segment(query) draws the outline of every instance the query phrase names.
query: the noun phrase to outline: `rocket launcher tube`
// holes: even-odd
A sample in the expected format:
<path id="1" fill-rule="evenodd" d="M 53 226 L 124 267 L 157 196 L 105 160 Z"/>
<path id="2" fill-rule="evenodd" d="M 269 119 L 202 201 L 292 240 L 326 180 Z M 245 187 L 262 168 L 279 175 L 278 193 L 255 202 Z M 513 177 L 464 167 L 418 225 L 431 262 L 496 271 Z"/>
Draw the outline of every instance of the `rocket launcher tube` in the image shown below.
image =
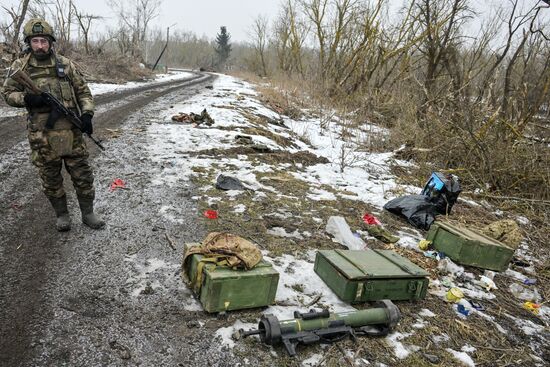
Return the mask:
<path id="1" fill-rule="evenodd" d="M 271 345 L 283 344 L 290 356 L 297 354 L 295 349 L 298 344 L 329 343 L 340 340 L 348 336 L 355 339 L 356 335 L 375 336 L 387 335 L 400 319 L 400 313 L 397 307 L 389 300 L 385 300 L 378 303 L 378 307 L 363 310 L 351 311 L 330 314 L 326 311 L 316 312 L 312 310 L 308 313 L 302 314 L 295 312 L 295 318 L 279 321 L 274 315 L 265 315 L 261 318 L 257 329 L 245 332 L 241 330 L 240 334 L 244 337 L 251 335 L 259 335 L 262 342 Z"/>

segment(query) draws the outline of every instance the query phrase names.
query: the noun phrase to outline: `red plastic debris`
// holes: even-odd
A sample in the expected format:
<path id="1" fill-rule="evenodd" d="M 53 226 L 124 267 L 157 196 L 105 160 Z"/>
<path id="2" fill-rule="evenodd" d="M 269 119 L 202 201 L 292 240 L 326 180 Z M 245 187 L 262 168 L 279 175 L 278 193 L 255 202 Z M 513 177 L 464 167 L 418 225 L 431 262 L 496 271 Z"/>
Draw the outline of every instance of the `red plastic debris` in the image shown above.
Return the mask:
<path id="1" fill-rule="evenodd" d="M 363 220 L 366 224 L 371 225 L 381 225 L 381 222 L 374 216 L 371 214 L 367 213 L 363 216 Z"/>
<path id="2" fill-rule="evenodd" d="M 215 210 L 207 210 L 204 212 L 204 216 L 209 219 L 217 219 L 218 217 L 218 212 Z"/>
<path id="3" fill-rule="evenodd" d="M 121 179 L 117 178 L 111 183 L 109 191 L 111 192 L 117 189 L 126 189 L 125 182 Z"/>
<path id="4" fill-rule="evenodd" d="M 22 205 L 17 203 L 12 203 L 11 202 L 10 207 L 15 210 L 20 210 L 22 209 Z"/>

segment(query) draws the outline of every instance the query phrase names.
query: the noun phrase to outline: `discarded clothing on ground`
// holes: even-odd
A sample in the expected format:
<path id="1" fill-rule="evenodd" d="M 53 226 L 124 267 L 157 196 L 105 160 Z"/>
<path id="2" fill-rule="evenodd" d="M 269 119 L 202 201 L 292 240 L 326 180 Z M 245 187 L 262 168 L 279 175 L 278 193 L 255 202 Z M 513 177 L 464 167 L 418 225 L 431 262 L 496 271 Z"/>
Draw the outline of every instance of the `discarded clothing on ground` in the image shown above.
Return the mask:
<path id="1" fill-rule="evenodd" d="M 243 238 L 233 234 L 224 232 L 212 232 L 207 235 L 200 246 L 196 246 L 186 249 L 183 262 L 185 264 L 187 258 L 193 254 L 202 254 L 206 258 L 213 258 L 217 264 L 222 264 L 234 268 L 240 268 L 251 269 L 259 263 L 262 259 L 262 254 L 255 244 Z"/>
<path id="2" fill-rule="evenodd" d="M 517 249 L 523 238 L 519 227 L 514 220 L 500 220 L 492 223 L 482 228 L 481 233 L 485 234 L 485 235 L 497 240 L 515 249 Z"/>
<path id="3" fill-rule="evenodd" d="M 208 126 L 214 125 L 214 121 L 208 113 L 206 109 L 204 109 L 200 114 L 196 114 L 192 112 L 188 114 L 186 113 L 179 113 L 176 115 L 172 116 L 172 121 L 182 122 L 187 123 L 194 123 L 197 125 L 204 123 Z"/>
<path id="4" fill-rule="evenodd" d="M 385 243 L 394 243 L 398 242 L 400 238 L 394 235 L 380 225 L 366 225 L 365 227 L 369 234 L 370 235 Z"/>
<path id="5" fill-rule="evenodd" d="M 370 213 L 366 213 L 363 217 L 363 222 L 365 223 L 365 227 L 370 235 L 376 238 L 385 243 L 395 243 L 399 241 L 399 237 L 393 235 L 387 230 L 383 226 L 379 219 Z"/>
<path id="6" fill-rule="evenodd" d="M 222 190 L 246 190 L 247 188 L 243 185 L 241 181 L 236 178 L 232 177 L 221 174 L 217 177 L 215 188 Z"/>

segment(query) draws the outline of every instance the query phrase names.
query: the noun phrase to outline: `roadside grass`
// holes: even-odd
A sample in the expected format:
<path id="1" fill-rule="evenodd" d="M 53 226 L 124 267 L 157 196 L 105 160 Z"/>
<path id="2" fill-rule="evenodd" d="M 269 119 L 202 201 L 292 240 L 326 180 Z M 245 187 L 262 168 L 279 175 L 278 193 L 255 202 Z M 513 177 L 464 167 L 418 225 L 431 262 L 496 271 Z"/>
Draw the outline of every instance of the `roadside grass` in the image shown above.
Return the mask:
<path id="1" fill-rule="evenodd" d="M 218 220 L 201 219 L 208 231 L 227 231 L 248 238 L 274 258 L 287 254 L 306 260 L 308 251 L 322 249 L 336 249 L 344 247 L 332 241 L 325 231 L 326 222 L 331 215 L 343 215 L 352 229 L 360 231 L 369 248 L 393 249 L 428 271 L 432 282 L 444 275 L 437 268 L 438 262 L 413 249 L 383 243 L 367 235 L 361 218 L 366 213 L 375 212 L 388 230 L 394 234 L 401 232 L 423 237 L 426 232 L 414 229 L 404 220 L 384 211 L 380 212 L 369 204 L 345 197 L 349 192 L 324 185 L 314 188 L 291 173 L 303 171 L 307 166 L 325 162 L 311 153 L 278 151 L 270 152 L 258 152 L 246 146 L 223 149 L 210 149 L 192 153 L 196 157 L 214 158 L 218 157 L 246 159 L 254 166 L 269 164 L 273 170 L 266 172 L 255 172 L 256 181 L 264 187 L 231 195 L 214 187 L 217 175 L 233 168 L 223 164 L 214 164 L 207 168 L 194 169 L 192 182 L 201 189 L 197 199 L 200 212 L 215 208 L 219 214 Z M 495 299 L 482 301 L 486 308 L 485 317 L 475 314 L 465 317 L 459 316 L 451 304 L 445 302 L 438 296 L 429 293 L 424 300 L 413 302 L 395 302 L 404 316 L 395 331 L 407 335 L 400 341 L 409 349 L 409 354 L 401 359 L 396 357 L 394 347 L 382 338 L 359 338 L 356 342 L 346 341 L 326 347 L 314 346 L 300 349 L 301 357 L 306 358 L 313 353 L 321 353 L 324 366 L 355 365 L 354 361 L 362 358 L 392 366 L 452 366 L 461 364 L 447 349 L 458 351 L 469 345 L 477 349 L 470 354 L 477 366 L 513 365 L 534 366 L 535 360 L 529 347 L 534 342 L 527 331 L 519 328 L 510 315 L 541 325 L 542 321 L 521 307 L 521 303 L 508 290 L 509 277 L 499 276 L 495 281 L 499 289 L 494 291 Z M 269 348 L 255 339 L 247 339 L 232 351 L 237 355 L 255 361 L 262 365 L 297 366 L 302 362 L 289 357 L 280 349 L 274 356 Z M 479 228 L 504 216 L 496 214 L 495 202 L 478 205 L 459 202 L 447 220 Z M 501 206 L 510 217 L 525 215 L 532 221 L 522 227 L 528 243 L 536 251 L 548 246 L 538 225 L 543 224 L 525 212 L 516 212 L 514 207 Z M 286 147 L 292 146 L 292 139 L 277 139 L 273 133 L 261 126 L 262 117 L 248 111 L 245 115 L 254 128 L 238 128 L 239 132 L 267 137 Z M 413 169 L 395 166 L 387 168 L 404 183 L 421 187 L 424 182 L 421 174 Z M 548 261 L 543 265 L 537 265 L 537 272 L 534 276 L 548 300 Z M 227 322 L 232 324 L 237 320 L 252 322 L 257 321 L 257 311 L 246 311 L 229 312 Z M 270 101 L 288 102 L 287 96 L 272 97 L 282 93 L 277 89 L 264 86 L 261 93 Z M 313 189 L 321 189 L 336 196 L 336 200 L 313 200 L 308 196 Z M 419 316 L 420 309 L 428 309 L 437 315 L 430 318 Z M 481 269 L 466 267 L 466 271 L 478 276 L 482 274 Z M 548 346 L 539 345 L 542 355 L 550 356 Z M 436 363 L 429 362 L 425 354 L 436 356 Z M 301 292 L 299 285 L 291 285 L 295 291 Z M 355 307 L 364 308 L 372 305 L 362 304 Z M 446 336 L 439 341 L 435 336 Z M 401 194 L 397 188 L 392 194 Z M 304 108 L 301 103 L 295 108 Z"/>

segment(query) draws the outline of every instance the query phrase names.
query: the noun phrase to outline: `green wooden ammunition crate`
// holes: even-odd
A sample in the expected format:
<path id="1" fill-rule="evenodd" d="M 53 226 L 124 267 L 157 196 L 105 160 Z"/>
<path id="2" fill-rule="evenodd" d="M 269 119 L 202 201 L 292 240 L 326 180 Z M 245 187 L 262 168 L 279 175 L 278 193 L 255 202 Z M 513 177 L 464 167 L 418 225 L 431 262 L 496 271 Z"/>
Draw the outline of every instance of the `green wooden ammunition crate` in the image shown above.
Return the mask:
<path id="1" fill-rule="evenodd" d="M 202 284 L 199 293 L 197 297 L 200 301 L 204 309 L 208 312 L 218 312 L 259 307 L 270 305 L 274 303 L 279 277 L 278 271 L 274 270 L 271 264 L 263 260 L 251 270 L 234 270 L 225 266 L 217 266 L 213 264 L 207 263 L 203 266 Z M 188 278 L 193 285 L 197 276 L 197 267 L 203 256 L 196 254 L 191 256 L 187 269 L 184 269 Z"/>
<path id="2" fill-rule="evenodd" d="M 424 299 L 428 286 L 428 273 L 424 270 L 407 259 L 390 250 L 323 250 L 317 252 L 314 269 L 323 281 L 344 301 L 352 303 L 358 303 L 385 299 L 396 300 L 409 300 Z"/>
<path id="3" fill-rule="evenodd" d="M 431 226 L 426 239 L 432 241 L 434 247 L 459 264 L 468 265 L 496 271 L 505 271 L 514 254 L 514 249 L 494 239 L 470 229 L 442 222 L 436 222 Z"/>

